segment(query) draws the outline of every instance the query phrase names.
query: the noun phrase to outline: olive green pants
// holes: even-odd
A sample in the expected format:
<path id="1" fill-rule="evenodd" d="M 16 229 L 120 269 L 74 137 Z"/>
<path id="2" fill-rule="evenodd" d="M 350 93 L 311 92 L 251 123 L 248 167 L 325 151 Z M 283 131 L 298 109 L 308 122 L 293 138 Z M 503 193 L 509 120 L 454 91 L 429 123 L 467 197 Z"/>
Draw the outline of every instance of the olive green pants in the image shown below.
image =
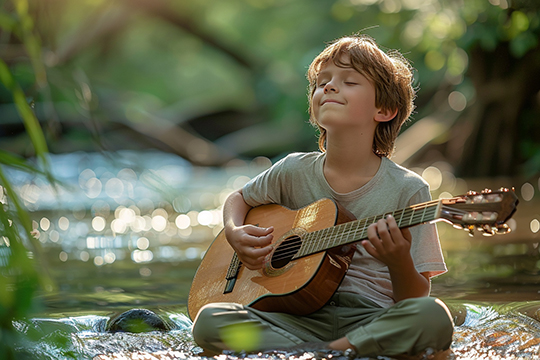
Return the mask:
<path id="1" fill-rule="evenodd" d="M 347 293 L 336 293 L 324 308 L 306 316 L 301 316 L 279 313 L 265 312 L 237 304 L 227 303 L 214 303 L 203 307 L 194 321 L 193 330 L 194 339 L 203 349 L 218 352 L 229 350 L 261 351 L 275 349 L 282 349 L 306 342 L 327 342 L 346 336 L 348 340 L 355 348 L 358 356 L 389 356 L 403 354 L 414 355 L 422 352 L 429 348 L 436 350 L 447 350 L 452 343 L 453 325 L 450 312 L 440 300 L 431 297 L 413 298 L 401 301 L 389 308 L 383 308 L 371 301 L 358 295 Z"/>

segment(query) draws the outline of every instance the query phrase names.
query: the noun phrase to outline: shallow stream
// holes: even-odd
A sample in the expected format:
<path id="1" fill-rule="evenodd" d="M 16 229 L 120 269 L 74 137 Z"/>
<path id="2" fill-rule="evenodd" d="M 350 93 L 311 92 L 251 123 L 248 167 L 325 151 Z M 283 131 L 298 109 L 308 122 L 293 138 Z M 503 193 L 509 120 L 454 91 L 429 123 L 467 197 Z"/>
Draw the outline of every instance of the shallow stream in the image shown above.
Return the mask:
<path id="1" fill-rule="evenodd" d="M 177 263 L 154 263 L 144 265 L 151 275 L 141 277 L 139 269 L 119 263 L 106 267 L 86 266 L 76 270 L 76 263 L 59 262 L 52 267 L 61 287 L 55 295 L 42 297 L 45 307 L 42 315 L 17 323 L 18 329 L 32 339 L 21 345 L 21 350 L 35 359 L 56 360 L 69 358 L 82 359 L 175 359 L 198 358 L 201 350 L 193 341 L 190 332 L 191 321 L 186 314 L 186 301 L 191 280 L 199 261 L 186 261 Z M 540 359 L 540 300 L 537 284 L 511 283 L 517 279 L 499 278 L 490 278 L 489 286 L 485 277 L 466 281 L 448 286 L 441 277 L 433 283 L 433 294 L 445 300 L 452 312 L 456 326 L 452 348 L 454 359 Z M 170 331 L 141 333 L 106 333 L 107 322 L 120 313 L 133 308 L 150 309 L 160 316 L 170 327 Z M 344 354 L 327 352 L 287 353 L 276 351 L 257 355 L 227 354 L 221 356 L 221 360 L 259 357 L 276 359 L 293 358 L 317 358 L 348 357 Z M 524 254 L 523 261 L 530 256 Z"/>
<path id="2" fill-rule="evenodd" d="M 52 191 L 38 181 L 22 178 L 20 192 L 32 216 L 44 252 L 42 256 L 57 287 L 54 292 L 40 293 L 37 300 L 43 305 L 30 318 L 15 324 L 19 331 L 27 335 L 18 349 L 30 359 L 56 360 L 67 359 L 198 359 L 201 349 L 194 344 L 190 334 L 191 321 L 186 315 L 186 304 L 192 279 L 203 253 L 220 229 L 220 208 L 227 195 L 269 165 L 269 159 L 256 159 L 250 163 L 233 164 L 226 169 L 196 169 L 178 159 L 158 154 L 128 154 L 121 163 L 112 164 L 89 154 L 57 158 L 56 177 L 80 190 L 75 194 L 61 193 L 62 201 L 58 202 Z M 433 280 L 432 295 L 440 298 L 450 306 L 456 325 L 452 350 L 456 359 L 540 359 L 540 198 L 535 190 L 538 180 L 527 182 L 511 179 L 468 181 L 452 178 L 448 172 L 439 171 L 441 188 L 432 195 L 437 198 L 443 191 L 460 194 L 472 189 L 515 185 L 521 202 L 511 225 L 513 232 L 507 235 L 485 238 L 480 235 L 471 236 L 446 224 L 437 224 L 449 272 Z M 106 323 L 116 315 L 133 308 L 151 309 L 169 324 L 170 331 L 141 333 L 107 333 Z M 323 352 L 290 354 L 277 351 L 253 355 L 223 354 L 219 360 L 307 358 L 331 359 L 353 357 L 349 354 Z"/>

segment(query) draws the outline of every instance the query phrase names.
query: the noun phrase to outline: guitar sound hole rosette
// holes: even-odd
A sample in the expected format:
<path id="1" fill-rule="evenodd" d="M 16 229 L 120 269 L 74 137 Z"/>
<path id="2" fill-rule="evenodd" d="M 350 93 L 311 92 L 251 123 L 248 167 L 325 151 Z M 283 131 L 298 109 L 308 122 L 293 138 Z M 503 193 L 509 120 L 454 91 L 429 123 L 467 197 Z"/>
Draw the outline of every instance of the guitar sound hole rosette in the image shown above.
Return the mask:
<path id="1" fill-rule="evenodd" d="M 307 232 L 306 230 L 299 228 L 295 228 L 283 235 L 278 241 L 274 243 L 274 249 L 266 258 L 264 267 L 265 273 L 269 276 L 277 276 L 287 271 L 292 265 L 291 260 L 298 254 L 303 242 L 303 237 Z"/>

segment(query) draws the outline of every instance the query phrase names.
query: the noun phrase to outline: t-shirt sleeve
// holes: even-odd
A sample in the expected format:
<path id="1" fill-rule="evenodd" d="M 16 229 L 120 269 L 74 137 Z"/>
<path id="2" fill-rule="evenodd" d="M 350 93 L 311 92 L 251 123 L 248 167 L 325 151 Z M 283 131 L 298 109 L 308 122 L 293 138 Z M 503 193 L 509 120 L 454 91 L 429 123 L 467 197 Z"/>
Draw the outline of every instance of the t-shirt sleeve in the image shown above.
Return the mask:
<path id="1" fill-rule="evenodd" d="M 277 162 L 271 167 L 258 175 L 250 181 L 243 187 L 242 192 L 245 202 L 252 207 L 273 203 L 282 204 L 283 186 L 286 182 L 287 171 L 286 160 L 288 158 L 283 158 Z"/>
<path id="2" fill-rule="evenodd" d="M 424 224 L 410 228 L 412 238 L 411 253 L 416 269 L 419 273 L 428 273 L 430 278 L 440 275 L 448 271 L 447 270 L 442 252 L 437 231 L 435 224 Z M 427 186 L 422 188 L 410 198 L 410 205 L 426 202 L 431 200 L 431 196 Z"/>

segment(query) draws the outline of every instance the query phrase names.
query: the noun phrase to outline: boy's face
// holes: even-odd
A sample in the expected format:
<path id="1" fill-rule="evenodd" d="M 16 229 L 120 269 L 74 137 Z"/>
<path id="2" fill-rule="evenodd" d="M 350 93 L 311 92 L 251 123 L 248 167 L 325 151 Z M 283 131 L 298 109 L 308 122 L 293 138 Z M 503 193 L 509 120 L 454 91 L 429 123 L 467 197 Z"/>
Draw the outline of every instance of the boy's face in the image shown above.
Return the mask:
<path id="1" fill-rule="evenodd" d="M 350 127 L 361 127 L 365 129 L 367 127 L 375 129 L 377 122 L 376 118 L 379 110 L 375 105 L 375 89 L 371 81 L 352 67 L 337 67 L 332 60 L 323 66 L 317 78 L 317 82 L 315 90 L 312 97 L 312 108 L 313 114 L 318 124 L 329 132 L 333 128 L 337 129 L 354 130 Z"/>

